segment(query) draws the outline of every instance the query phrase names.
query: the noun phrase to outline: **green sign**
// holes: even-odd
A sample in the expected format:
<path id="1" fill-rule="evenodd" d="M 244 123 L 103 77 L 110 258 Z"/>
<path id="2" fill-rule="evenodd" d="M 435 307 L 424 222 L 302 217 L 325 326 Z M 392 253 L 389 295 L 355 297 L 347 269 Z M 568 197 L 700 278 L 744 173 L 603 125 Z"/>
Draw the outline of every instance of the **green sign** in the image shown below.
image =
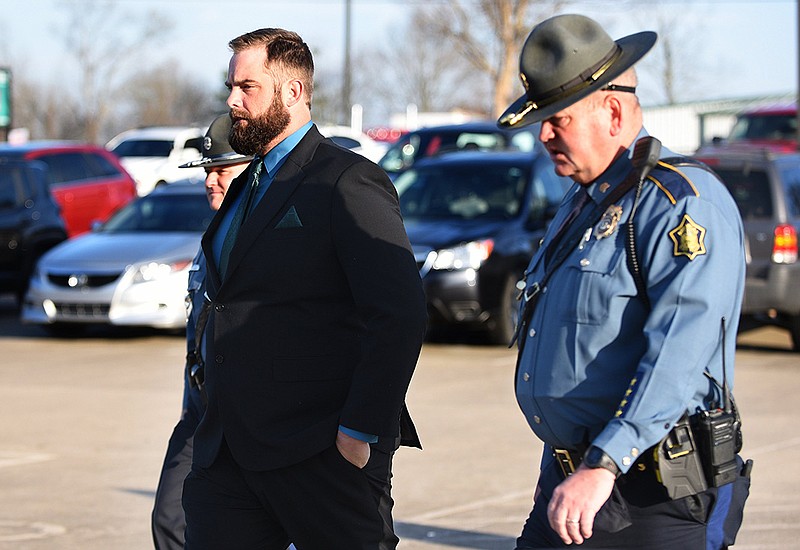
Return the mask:
<path id="1" fill-rule="evenodd" d="M 0 127 L 9 127 L 11 123 L 11 74 L 9 69 L 4 68 L 0 68 Z"/>

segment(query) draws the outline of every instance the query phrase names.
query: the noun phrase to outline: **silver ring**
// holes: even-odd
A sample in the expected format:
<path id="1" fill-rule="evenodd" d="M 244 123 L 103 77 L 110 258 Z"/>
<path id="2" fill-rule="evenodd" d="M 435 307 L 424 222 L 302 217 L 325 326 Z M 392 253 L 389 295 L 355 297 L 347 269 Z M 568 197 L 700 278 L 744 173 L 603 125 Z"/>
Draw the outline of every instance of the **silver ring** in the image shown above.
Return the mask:
<path id="1" fill-rule="evenodd" d="M 576 524 L 580 523 L 580 519 L 566 519 L 566 523 Z"/>

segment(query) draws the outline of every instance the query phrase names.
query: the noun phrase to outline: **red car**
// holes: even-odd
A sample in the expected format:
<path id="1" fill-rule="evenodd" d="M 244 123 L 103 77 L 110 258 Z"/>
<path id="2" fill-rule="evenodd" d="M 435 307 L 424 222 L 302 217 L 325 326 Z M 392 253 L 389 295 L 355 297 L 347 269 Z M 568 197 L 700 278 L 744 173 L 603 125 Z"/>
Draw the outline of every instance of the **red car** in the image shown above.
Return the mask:
<path id="1" fill-rule="evenodd" d="M 0 144 L 0 158 L 20 160 L 27 162 L 39 162 L 47 167 L 48 181 L 51 193 L 61 210 L 69 237 L 89 231 L 94 222 L 105 221 L 112 213 L 136 197 L 136 186 L 134 181 L 121 165 L 117 157 L 102 147 L 84 143 L 68 142 L 35 141 L 20 145 Z"/>
<path id="2" fill-rule="evenodd" d="M 744 111 L 737 115 L 736 121 L 727 139 L 714 138 L 713 143 L 703 147 L 696 153 L 700 155 L 708 154 L 712 155 L 721 150 L 734 152 L 751 151 L 755 149 L 763 149 L 778 153 L 796 152 L 798 148 L 798 132 L 797 105 L 793 103 L 786 103 L 763 106 Z"/>

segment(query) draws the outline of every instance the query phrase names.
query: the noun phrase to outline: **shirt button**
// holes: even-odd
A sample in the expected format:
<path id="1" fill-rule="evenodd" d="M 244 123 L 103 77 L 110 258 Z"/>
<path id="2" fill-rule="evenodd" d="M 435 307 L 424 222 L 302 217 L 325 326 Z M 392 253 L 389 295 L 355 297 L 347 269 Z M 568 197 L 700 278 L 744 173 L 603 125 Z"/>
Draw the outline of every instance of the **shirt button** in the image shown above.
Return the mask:
<path id="1" fill-rule="evenodd" d="M 522 377 L 525 382 L 529 381 L 530 377 L 529 373 L 525 372 Z"/>
<path id="2" fill-rule="evenodd" d="M 533 338 L 536 334 L 536 333 L 535 329 L 531 328 L 529 332 L 529 337 Z"/>
<path id="3" fill-rule="evenodd" d="M 627 456 L 625 456 L 622 458 L 622 462 L 623 466 L 629 466 L 631 463 L 631 458 Z"/>
<path id="4" fill-rule="evenodd" d="M 632 448 L 631 450 L 631 454 L 634 458 L 638 457 L 640 452 L 638 448 Z"/>
<path id="5" fill-rule="evenodd" d="M 220 312 L 224 311 L 225 307 L 223 304 L 215 304 L 215 311 Z"/>
<path id="6" fill-rule="evenodd" d="M 543 294 L 546 293 L 547 293 L 547 287 L 545 287 L 547 286 L 543 287 L 541 291 Z"/>
<path id="7" fill-rule="evenodd" d="M 536 414 L 533 418 L 533 419 L 536 424 L 540 424 L 541 422 L 541 418 L 537 415 Z"/>
<path id="8" fill-rule="evenodd" d="M 582 267 L 586 267 L 590 265 L 590 260 L 586 258 L 580 260 L 580 264 Z"/>
<path id="9" fill-rule="evenodd" d="M 222 355 L 216 355 L 215 358 L 215 362 L 218 364 L 222 364 L 224 361 L 224 356 Z"/>

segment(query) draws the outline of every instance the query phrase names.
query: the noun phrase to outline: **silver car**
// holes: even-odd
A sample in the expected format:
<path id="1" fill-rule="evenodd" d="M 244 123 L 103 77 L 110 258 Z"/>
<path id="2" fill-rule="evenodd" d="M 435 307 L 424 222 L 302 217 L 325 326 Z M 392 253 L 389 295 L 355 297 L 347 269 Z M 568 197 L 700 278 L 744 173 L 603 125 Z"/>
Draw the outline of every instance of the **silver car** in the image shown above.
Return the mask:
<path id="1" fill-rule="evenodd" d="M 188 276 L 203 233 L 215 213 L 209 208 L 202 182 L 181 182 L 165 186 L 127 205 L 91 233 L 63 242 L 42 256 L 32 276 L 21 312 L 22 322 L 43 325 L 54 334 L 65 335 L 79 332 L 90 324 L 145 326 L 163 329 L 178 329 L 185 326 L 186 311 L 185 302 Z"/>

